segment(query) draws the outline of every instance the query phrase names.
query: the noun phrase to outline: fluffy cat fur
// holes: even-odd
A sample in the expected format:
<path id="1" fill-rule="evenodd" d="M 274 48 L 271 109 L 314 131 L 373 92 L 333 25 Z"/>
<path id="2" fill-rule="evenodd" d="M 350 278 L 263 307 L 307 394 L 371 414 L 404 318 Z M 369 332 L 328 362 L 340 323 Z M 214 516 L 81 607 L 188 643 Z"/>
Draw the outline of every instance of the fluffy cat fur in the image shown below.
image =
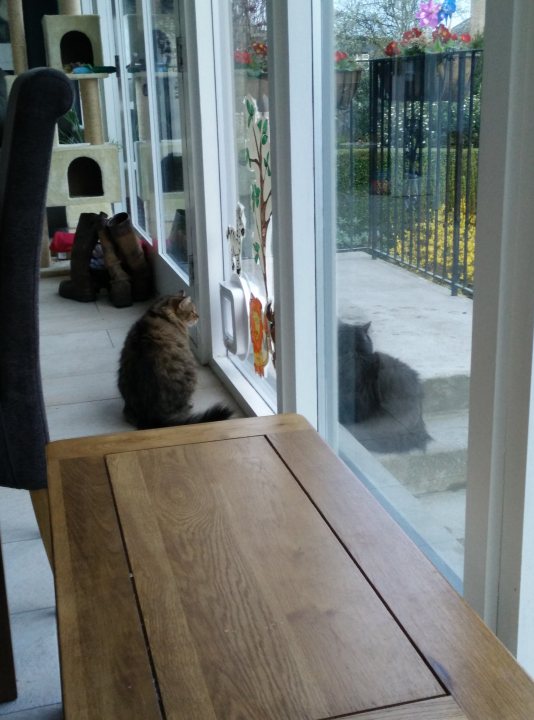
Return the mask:
<path id="1" fill-rule="evenodd" d="M 382 453 L 401 452 L 416 448 L 424 449 L 431 438 L 427 432 L 422 415 L 423 390 L 417 372 L 400 360 L 387 354 L 374 351 L 369 331 L 371 323 L 356 325 L 340 322 L 338 326 L 338 345 L 339 419 L 342 424 L 349 426 L 352 434 L 369 450 Z"/>
<path id="2" fill-rule="evenodd" d="M 202 414 L 190 414 L 190 401 L 197 382 L 197 364 L 189 345 L 188 328 L 196 324 L 198 316 L 191 298 L 182 294 L 159 298 L 134 324 L 128 333 L 120 357 L 118 386 L 125 403 L 124 414 L 127 420 L 140 429 L 155 428 L 227 419 L 231 414 L 230 409 L 220 404 L 215 405 Z"/>

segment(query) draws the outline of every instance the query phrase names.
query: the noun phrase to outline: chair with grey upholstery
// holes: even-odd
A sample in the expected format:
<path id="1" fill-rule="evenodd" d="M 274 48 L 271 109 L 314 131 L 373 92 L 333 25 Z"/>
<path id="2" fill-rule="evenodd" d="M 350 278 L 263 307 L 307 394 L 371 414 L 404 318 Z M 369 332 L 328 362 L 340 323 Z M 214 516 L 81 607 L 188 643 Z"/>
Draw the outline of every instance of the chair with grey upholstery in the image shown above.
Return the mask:
<path id="1" fill-rule="evenodd" d="M 40 373 L 39 354 L 38 303 L 40 257 L 50 163 L 56 122 L 72 106 L 73 94 L 70 82 L 64 73 L 48 68 L 35 68 L 16 77 L 9 96 L 0 155 L 0 462 L 0 485 L 35 490 L 46 487 L 45 446 L 48 436 Z"/>
<path id="2" fill-rule="evenodd" d="M 45 450 L 48 434 L 40 371 L 38 312 L 39 270 L 48 180 L 56 121 L 72 106 L 73 94 L 70 82 L 64 73 L 48 68 L 36 68 L 21 74 L 14 81 L 8 99 L 0 155 L 0 486 L 30 490 L 40 529 L 48 551 L 50 546 L 48 532 Z M 9 626 L 6 622 L 5 602 L 0 598 L 0 647 L 6 650 L 9 637 Z M 0 665 L 10 658 L 4 654 L 0 656 Z M 1 578 L 0 591 L 5 587 Z"/>

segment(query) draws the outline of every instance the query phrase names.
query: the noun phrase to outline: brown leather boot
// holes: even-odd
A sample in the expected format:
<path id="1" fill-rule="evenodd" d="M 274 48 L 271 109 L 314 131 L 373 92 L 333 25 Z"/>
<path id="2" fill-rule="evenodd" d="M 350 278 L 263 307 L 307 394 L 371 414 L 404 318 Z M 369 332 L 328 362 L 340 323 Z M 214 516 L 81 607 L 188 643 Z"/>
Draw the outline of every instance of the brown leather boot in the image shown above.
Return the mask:
<path id="1" fill-rule="evenodd" d="M 102 218 L 98 231 L 98 235 L 103 250 L 104 264 L 109 276 L 109 296 L 112 303 L 116 308 L 126 307 L 132 305 L 132 291 L 130 277 L 123 268 L 120 260 L 116 253 L 106 225 L 105 218 Z"/>
<path id="2" fill-rule="evenodd" d="M 92 253 L 98 239 L 98 225 L 101 217 L 95 213 L 81 213 L 75 233 L 71 254 L 71 278 L 60 283 L 58 290 L 59 294 L 64 298 L 76 300 L 80 302 L 90 302 L 95 301 L 99 288 L 98 284 L 92 276 L 90 270 L 90 262 Z"/>
<path id="3" fill-rule="evenodd" d="M 149 299 L 153 293 L 152 270 L 145 256 L 141 242 L 131 223 L 128 213 L 122 212 L 109 219 L 106 224 L 108 231 L 120 257 L 130 274 L 132 287 L 132 296 L 134 301 L 143 301 Z"/>

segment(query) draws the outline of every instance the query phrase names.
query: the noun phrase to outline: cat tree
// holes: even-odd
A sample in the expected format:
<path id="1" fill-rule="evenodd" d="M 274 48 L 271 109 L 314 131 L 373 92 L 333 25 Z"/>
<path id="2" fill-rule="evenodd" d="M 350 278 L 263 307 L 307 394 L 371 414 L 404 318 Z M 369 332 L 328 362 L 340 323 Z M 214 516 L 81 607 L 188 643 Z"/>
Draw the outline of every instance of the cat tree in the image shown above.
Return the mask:
<path id="1" fill-rule="evenodd" d="M 120 176 L 119 146 L 104 142 L 99 82 L 110 76 L 106 73 L 68 74 L 79 86 L 84 128 L 85 143 L 74 145 L 60 145 L 57 133 L 51 161 L 47 207 L 66 207 L 68 226 L 74 228 L 81 212 L 112 212 L 111 204 L 122 199 Z M 59 0 L 60 15 L 43 16 L 43 28 L 48 66 L 64 71 L 70 63 L 85 63 L 95 66 L 103 66 L 103 57 L 99 15 L 82 15 L 79 0 Z M 8 0 L 8 16 L 15 76 L 28 69 L 22 0 Z M 41 267 L 47 267 L 50 263 L 48 228 L 44 225 Z M 8 90 L 14 77 L 8 77 Z"/>
<path id="2" fill-rule="evenodd" d="M 85 144 L 59 144 L 57 137 L 52 157 L 47 203 L 48 207 L 66 206 L 68 227 L 74 228 L 81 212 L 106 212 L 112 215 L 112 203 L 122 200 L 119 149 L 117 145 L 104 141 L 99 83 L 109 77 L 109 73 L 99 72 L 79 74 L 67 72 L 67 76 L 78 83 L 79 87 L 83 121 Z M 96 67 L 103 67 L 103 55 L 99 15 L 82 15 L 79 0 L 63 0 L 59 5 L 60 15 L 43 16 L 43 28 L 47 61 L 49 66 L 63 71 L 75 62 Z"/>

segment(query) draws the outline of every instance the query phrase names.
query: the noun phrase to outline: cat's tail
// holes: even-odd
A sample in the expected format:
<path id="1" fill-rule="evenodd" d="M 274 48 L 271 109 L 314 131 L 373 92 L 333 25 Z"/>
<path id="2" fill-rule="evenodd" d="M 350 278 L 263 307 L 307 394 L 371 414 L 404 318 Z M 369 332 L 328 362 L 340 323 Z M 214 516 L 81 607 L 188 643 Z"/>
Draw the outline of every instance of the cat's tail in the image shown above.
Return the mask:
<path id="1" fill-rule="evenodd" d="M 232 410 L 219 402 L 202 413 L 196 413 L 186 416 L 183 415 L 172 417 L 163 418 L 159 417 L 154 417 L 139 419 L 136 424 L 138 429 L 151 429 L 210 422 L 228 419 L 232 414 Z"/>
<path id="2" fill-rule="evenodd" d="M 225 420 L 232 416 L 232 410 L 226 406 L 220 403 L 214 405 L 202 413 L 194 413 L 178 423 L 179 425 L 188 424 L 193 424 Z"/>

